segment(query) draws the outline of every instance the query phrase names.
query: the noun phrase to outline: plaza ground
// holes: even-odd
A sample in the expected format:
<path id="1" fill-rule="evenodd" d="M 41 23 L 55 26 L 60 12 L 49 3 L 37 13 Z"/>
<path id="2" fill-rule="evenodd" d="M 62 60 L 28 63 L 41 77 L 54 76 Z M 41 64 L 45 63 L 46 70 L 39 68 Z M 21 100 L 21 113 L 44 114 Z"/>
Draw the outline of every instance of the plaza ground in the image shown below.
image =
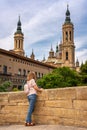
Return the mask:
<path id="1" fill-rule="evenodd" d="M 27 126 L 27 127 L 23 125 L 3 125 L 5 126 L 0 126 L 0 130 L 87 130 L 87 128 L 75 127 L 71 126 L 67 126 L 55 125 L 41 125 L 31 126 Z"/>

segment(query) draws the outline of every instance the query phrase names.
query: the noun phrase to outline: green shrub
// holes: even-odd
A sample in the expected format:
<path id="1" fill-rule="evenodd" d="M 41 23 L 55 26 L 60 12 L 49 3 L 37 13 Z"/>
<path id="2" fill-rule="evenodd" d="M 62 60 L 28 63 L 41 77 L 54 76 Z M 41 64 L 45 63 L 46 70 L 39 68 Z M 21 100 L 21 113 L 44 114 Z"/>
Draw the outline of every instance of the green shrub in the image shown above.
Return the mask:
<path id="1" fill-rule="evenodd" d="M 6 81 L 0 84 L 0 92 L 4 92 L 8 91 L 12 84 L 10 81 Z"/>
<path id="2" fill-rule="evenodd" d="M 37 80 L 37 84 L 42 87 L 46 89 L 51 88 L 55 88 L 68 87 L 77 86 L 79 82 L 80 77 L 78 73 L 76 71 L 72 70 L 67 67 L 61 67 L 63 68 L 58 68 L 54 70 L 50 73 L 46 75 L 44 75 L 42 79 Z"/>
<path id="3" fill-rule="evenodd" d="M 18 88 L 13 88 L 12 91 L 15 91 L 13 92 L 18 91 L 19 91 Z"/>

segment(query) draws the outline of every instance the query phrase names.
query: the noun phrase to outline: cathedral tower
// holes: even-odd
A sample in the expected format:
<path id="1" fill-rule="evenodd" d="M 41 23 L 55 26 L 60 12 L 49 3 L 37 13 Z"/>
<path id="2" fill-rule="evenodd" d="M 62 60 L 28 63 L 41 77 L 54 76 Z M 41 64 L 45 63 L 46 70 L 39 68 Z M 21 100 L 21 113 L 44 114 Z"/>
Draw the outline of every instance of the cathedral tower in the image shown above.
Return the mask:
<path id="1" fill-rule="evenodd" d="M 32 54 L 30 56 L 31 59 L 35 60 L 35 56 L 32 48 Z"/>
<path id="2" fill-rule="evenodd" d="M 14 35 L 14 51 L 15 53 L 20 55 L 23 56 L 24 56 L 23 42 L 24 38 L 24 34 L 22 32 L 21 26 L 20 15 L 19 18 L 17 25 L 17 30 Z"/>
<path id="3" fill-rule="evenodd" d="M 75 53 L 74 38 L 74 27 L 72 22 L 71 21 L 70 16 L 70 12 L 67 4 L 67 8 L 65 21 L 62 27 L 62 66 L 67 66 L 71 68 L 74 68 L 75 66 Z"/>
<path id="4" fill-rule="evenodd" d="M 54 52 L 51 44 L 51 48 L 49 52 L 49 58 L 54 58 Z"/>

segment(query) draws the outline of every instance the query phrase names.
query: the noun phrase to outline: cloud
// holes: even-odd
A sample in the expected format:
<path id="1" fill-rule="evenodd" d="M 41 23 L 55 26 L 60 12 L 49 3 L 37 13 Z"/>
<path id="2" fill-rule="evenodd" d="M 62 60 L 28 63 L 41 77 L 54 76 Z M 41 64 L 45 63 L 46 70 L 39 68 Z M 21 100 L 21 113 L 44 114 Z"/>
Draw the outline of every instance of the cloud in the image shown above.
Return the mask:
<path id="1" fill-rule="evenodd" d="M 4 1 L 0 1 L 0 9 L 1 7 L 0 15 L 1 19 L 0 20 L 0 43 L 0 47 L 8 50 L 13 48 L 14 44 L 13 46 L 14 38 L 13 40 L 14 34 L 14 33 L 16 30 L 17 22 L 19 14 L 21 15 L 22 28 L 24 35 L 24 46 L 25 50 L 29 55 L 34 47 L 35 51 L 37 59 L 41 58 L 45 53 L 46 57 L 48 55 L 51 43 L 52 45 L 53 43 L 53 48 L 55 48 L 57 42 L 61 40 L 60 38 L 62 34 L 62 24 L 63 24 L 65 20 L 66 4 L 67 6 L 66 0 L 43 0 L 45 1 L 37 0 L 31 0 L 33 1 L 25 0 L 27 1 L 22 0 L 16 1 L 18 0 L 2 0 Z M 87 17 L 86 10 L 87 1 L 85 0 L 79 0 L 79 2 L 75 2 L 77 1 L 75 0 L 72 1 L 68 0 L 69 8 L 71 16 L 71 21 L 73 22 L 74 26 L 75 35 L 74 40 L 75 38 L 76 53 L 76 57 L 80 57 L 80 63 L 82 58 L 84 61 L 86 58 L 85 53 L 86 55 L 86 45 L 87 37 L 86 39 L 87 32 L 85 27 L 87 26 L 87 22 L 86 21 Z M 41 53 L 40 51 L 41 48 Z"/>
<path id="2" fill-rule="evenodd" d="M 30 42 L 29 43 L 31 44 L 35 42 L 40 41 L 42 38 L 43 40 L 48 37 L 53 36 L 57 33 L 57 28 L 56 30 L 55 22 L 57 25 L 57 20 L 55 20 L 55 16 L 56 17 L 59 19 L 61 19 L 61 12 L 60 15 L 57 16 L 57 11 L 54 10 L 57 8 L 59 8 L 59 4 L 58 6 L 56 3 L 54 4 L 50 7 L 46 9 L 42 10 L 37 14 L 30 19 L 27 23 L 27 24 L 24 25 L 24 28 L 26 37 L 29 37 L 30 41 L 29 39 Z"/>
<path id="3" fill-rule="evenodd" d="M 83 35 L 79 37 L 78 38 L 77 36 L 75 40 L 76 50 L 78 50 L 82 48 L 87 48 L 87 43 L 86 45 L 87 37 L 84 33 L 84 37 Z"/>
<path id="4" fill-rule="evenodd" d="M 86 61 L 87 59 L 87 47 L 86 40 L 87 42 L 87 37 L 84 33 L 84 37 L 83 35 L 79 37 L 78 36 L 75 40 L 77 41 L 75 41 L 76 51 L 76 60 L 78 57 L 78 59 L 80 63 L 81 65 L 81 63 Z"/>
<path id="5" fill-rule="evenodd" d="M 76 51 L 76 59 L 79 59 L 80 65 L 83 61 L 84 64 L 86 60 L 87 62 L 87 49 L 83 49 L 79 51 Z"/>
<path id="6" fill-rule="evenodd" d="M 13 43 L 12 38 L 13 36 L 11 34 L 10 36 L 0 39 L 0 48 L 4 49 L 9 50 L 11 49 L 12 51 L 13 47 Z"/>

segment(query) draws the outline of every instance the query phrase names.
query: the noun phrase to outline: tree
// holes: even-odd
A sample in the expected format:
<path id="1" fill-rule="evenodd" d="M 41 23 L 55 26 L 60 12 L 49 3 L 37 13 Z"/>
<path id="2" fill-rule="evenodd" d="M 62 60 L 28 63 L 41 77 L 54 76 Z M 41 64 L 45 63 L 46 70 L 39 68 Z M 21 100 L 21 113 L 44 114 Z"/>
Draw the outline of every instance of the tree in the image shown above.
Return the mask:
<path id="1" fill-rule="evenodd" d="M 81 73 L 80 71 L 82 83 L 87 85 L 87 60 L 85 63 L 81 65 L 80 69 Z"/>
<path id="2" fill-rule="evenodd" d="M 64 87 L 68 87 L 77 86 L 79 82 L 79 78 L 80 78 L 78 73 L 76 71 L 72 70 L 67 67 L 61 67 L 63 68 L 58 68 L 54 70 L 50 73 L 44 76 L 43 77 L 43 78 L 38 80 L 37 83 L 38 85 L 44 88 L 55 88 Z"/>
<path id="3" fill-rule="evenodd" d="M 5 92 L 9 90 L 12 85 L 13 84 L 9 81 L 6 81 L 0 84 L 0 92 Z"/>
<path id="4" fill-rule="evenodd" d="M 86 74 L 87 76 L 87 60 L 84 65 L 83 63 L 80 68 L 81 72 L 81 74 Z"/>

